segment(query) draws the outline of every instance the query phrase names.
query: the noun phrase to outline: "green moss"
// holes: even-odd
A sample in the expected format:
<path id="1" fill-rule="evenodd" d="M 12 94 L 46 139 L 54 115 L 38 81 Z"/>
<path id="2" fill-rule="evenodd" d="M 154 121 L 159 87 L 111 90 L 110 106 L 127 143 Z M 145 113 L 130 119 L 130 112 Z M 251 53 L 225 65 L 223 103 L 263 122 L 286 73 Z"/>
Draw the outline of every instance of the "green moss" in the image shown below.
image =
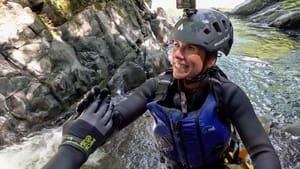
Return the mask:
<path id="1" fill-rule="evenodd" d="M 107 4 L 108 2 L 108 7 L 112 7 L 121 3 L 121 0 L 108 0 Z"/>
<path id="2" fill-rule="evenodd" d="M 118 6 L 118 4 L 122 1 L 118 0 L 96 0 L 96 2 L 94 4 L 95 9 L 100 10 L 102 10 L 107 7 L 109 8 L 113 8 L 114 6 Z"/>
<path id="3" fill-rule="evenodd" d="M 123 18 L 123 19 L 127 21 L 129 18 L 129 10 L 128 12 L 128 13 L 127 13 L 122 10 L 118 10 L 118 12 L 119 16 Z"/>
<path id="4" fill-rule="evenodd" d="M 34 6 L 38 4 L 40 2 L 36 0 L 28 0 L 29 4 L 32 6 Z"/>
<path id="5" fill-rule="evenodd" d="M 109 80 L 105 79 L 101 81 L 100 82 L 98 85 L 100 89 L 102 89 L 106 87 L 107 87 L 108 83 Z"/>
<path id="6" fill-rule="evenodd" d="M 300 7 L 300 1 L 298 0 L 287 0 L 283 2 L 282 5 L 283 8 Z"/>
<path id="7" fill-rule="evenodd" d="M 98 2 L 94 3 L 94 6 L 96 10 L 102 11 L 104 9 L 103 4 L 103 2 Z"/>
<path id="8" fill-rule="evenodd" d="M 97 1 L 95 0 L 46 0 L 47 3 L 54 8 L 54 10 L 58 12 L 61 17 L 65 18 L 69 18 L 73 16 L 75 14 L 81 11 L 86 7 Z"/>
<path id="9" fill-rule="evenodd" d="M 42 15 L 37 15 L 37 19 L 41 22 L 50 33 L 52 39 L 58 37 L 59 37 L 58 33 L 54 31 L 55 29 L 54 30 L 53 26 L 54 28 L 53 23 L 49 22 L 49 20 Z"/>
<path id="10" fill-rule="evenodd" d="M 60 12 L 64 18 L 68 18 L 68 16 L 71 16 L 72 12 L 71 5 L 69 1 L 54 1 L 57 3 L 56 8 L 57 6 Z"/>

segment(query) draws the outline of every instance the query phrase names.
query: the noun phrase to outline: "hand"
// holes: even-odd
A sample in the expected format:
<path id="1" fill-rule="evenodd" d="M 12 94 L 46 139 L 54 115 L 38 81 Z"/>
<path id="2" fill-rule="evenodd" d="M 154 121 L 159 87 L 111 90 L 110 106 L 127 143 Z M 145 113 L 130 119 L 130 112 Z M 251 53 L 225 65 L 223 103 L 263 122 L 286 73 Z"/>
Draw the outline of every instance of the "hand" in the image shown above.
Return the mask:
<path id="1" fill-rule="evenodd" d="M 95 151 L 97 147 L 105 143 L 106 139 L 111 135 L 113 130 L 112 123 L 112 111 L 113 107 L 109 93 L 107 89 L 102 90 L 101 92 L 99 88 L 94 88 L 89 92 L 85 96 L 79 103 L 76 110 L 79 115 L 74 119 L 70 119 L 64 124 L 63 129 L 63 141 L 61 146 L 71 146 L 82 152 L 86 155 L 86 158 Z"/>

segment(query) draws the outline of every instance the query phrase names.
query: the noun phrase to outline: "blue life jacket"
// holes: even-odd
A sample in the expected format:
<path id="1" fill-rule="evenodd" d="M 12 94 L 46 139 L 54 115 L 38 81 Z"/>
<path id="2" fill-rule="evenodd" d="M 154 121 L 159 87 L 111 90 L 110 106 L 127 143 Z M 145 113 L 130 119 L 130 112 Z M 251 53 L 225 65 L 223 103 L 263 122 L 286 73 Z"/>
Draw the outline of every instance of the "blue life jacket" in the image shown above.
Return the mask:
<path id="1" fill-rule="evenodd" d="M 197 168 L 201 166 L 209 165 L 215 162 L 219 162 L 224 157 L 224 153 L 229 141 L 231 134 L 230 128 L 225 126 L 219 119 L 217 113 L 217 99 L 210 93 L 207 97 L 202 107 L 198 110 L 186 113 L 183 113 L 179 110 L 174 108 L 170 108 L 160 105 L 157 100 L 147 104 L 147 108 L 150 110 L 151 114 L 154 118 L 154 126 L 153 130 L 156 138 L 157 144 L 161 152 L 170 160 L 190 168 Z"/>

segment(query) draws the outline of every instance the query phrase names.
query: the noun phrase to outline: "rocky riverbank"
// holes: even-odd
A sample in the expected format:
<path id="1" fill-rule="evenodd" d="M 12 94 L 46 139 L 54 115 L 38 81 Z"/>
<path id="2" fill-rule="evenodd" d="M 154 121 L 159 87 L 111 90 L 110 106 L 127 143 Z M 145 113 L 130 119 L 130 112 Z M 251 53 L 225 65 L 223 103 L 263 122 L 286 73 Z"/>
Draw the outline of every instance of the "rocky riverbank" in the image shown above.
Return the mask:
<path id="1" fill-rule="evenodd" d="M 300 35 L 300 0 L 263 0 L 265 1 L 258 0 L 248 0 L 234 8 L 230 13 L 231 14 L 240 17 L 249 21 L 257 24 L 257 26 L 268 28 L 269 27 L 274 27 L 282 30 L 287 32 L 292 35 Z"/>

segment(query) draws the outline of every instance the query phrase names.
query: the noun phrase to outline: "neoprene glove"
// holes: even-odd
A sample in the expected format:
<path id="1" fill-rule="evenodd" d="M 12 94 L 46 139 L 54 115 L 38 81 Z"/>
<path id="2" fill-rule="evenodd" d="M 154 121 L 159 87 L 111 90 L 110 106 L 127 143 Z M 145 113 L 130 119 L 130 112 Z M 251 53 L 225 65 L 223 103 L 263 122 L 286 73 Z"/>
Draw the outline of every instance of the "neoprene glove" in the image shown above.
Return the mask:
<path id="1" fill-rule="evenodd" d="M 112 123 L 112 112 L 113 106 L 111 103 L 111 98 L 108 89 L 101 90 L 98 88 L 94 88 L 89 92 L 85 96 L 79 103 L 76 110 L 78 114 L 74 119 L 74 117 L 68 120 L 63 126 L 63 141 L 61 146 L 71 146 L 82 152 L 86 157 L 86 158 L 96 150 L 96 148 L 105 143 L 106 139 L 111 135 L 113 130 Z"/>

